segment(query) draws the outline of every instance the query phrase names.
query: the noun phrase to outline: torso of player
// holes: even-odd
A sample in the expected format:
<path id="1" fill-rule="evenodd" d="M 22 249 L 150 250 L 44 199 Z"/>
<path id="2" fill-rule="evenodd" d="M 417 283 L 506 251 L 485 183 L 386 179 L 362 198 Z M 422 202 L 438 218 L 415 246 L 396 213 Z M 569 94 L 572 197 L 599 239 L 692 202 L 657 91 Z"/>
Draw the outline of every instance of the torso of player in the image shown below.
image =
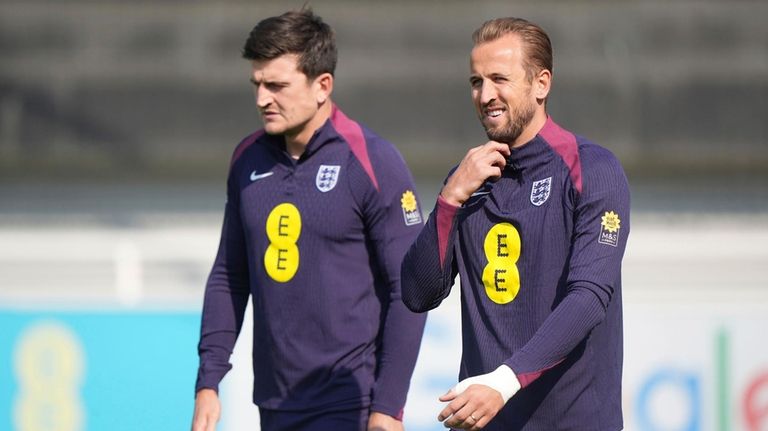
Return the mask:
<path id="1" fill-rule="evenodd" d="M 506 343 L 499 343 L 506 356 L 525 343 L 562 297 L 570 249 L 570 241 L 573 229 L 573 213 L 575 194 L 570 180 L 568 168 L 542 139 L 538 138 L 522 148 L 512 156 L 520 159 L 507 166 L 499 180 L 485 183 L 466 203 L 459 229 L 458 260 L 461 277 L 464 305 L 470 310 L 468 323 L 473 326 L 488 325 Z M 515 326 L 514 334 L 525 334 L 518 340 L 509 340 L 506 334 L 511 324 Z"/>
<path id="2" fill-rule="evenodd" d="M 257 132 L 245 138 L 235 150 L 228 180 L 228 230 L 231 239 L 220 251 L 220 259 L 226 263 L 229 252 L 238 269 L 242 269 L 246 260 L 253 311 L 254 402 L 263 408 L 298 410 L 334 404 L 355 408 L 369 404 L 377 366 L 377 341 L 395 275 L 387 263 L 394 260 L 380 244 L 388 243 L 390 233 L 401 242 L 408 223 L 406 204 L 402 204 L 403 217 L 387 231 L 390 212 L 383 196 L 396 188 L 399 197 L 414 193 L 399 190 L 409 186 L 410 179 L 393 175 L 406 171 L 392 145 L 334 109 L 330 119 L 314 134 L 301 157 L 293 160 L 286 152 L 283 137 Z M 376 178 L 377 171 L 386 175 Z"/>
<path id="3" fill-rule="evenodd" d="M 271 328 L 279 333 L 311 332 L 306 321 L 327 322 L 330 310 L 341 315 L 360 316 L 358 306 L 376 307 L 371 264 L 365 240 L 365 226 L 363 214 L 350 184 L 350 169 L 356 168 L 345 142 L 331 139 L 312 151 L 311 155 L 294 161 L 271 143 L 257 142 L 252 151 L 247 151 L 233 174 L 240 188 L 240 215 L 247 245 L 253 301 L 261 322 L 281 322 L 282 328 Z M 369 184 L 356 184 L 357 188 L 373 186 Z M 302 319 L 290 317 L 301 315 Z"/>

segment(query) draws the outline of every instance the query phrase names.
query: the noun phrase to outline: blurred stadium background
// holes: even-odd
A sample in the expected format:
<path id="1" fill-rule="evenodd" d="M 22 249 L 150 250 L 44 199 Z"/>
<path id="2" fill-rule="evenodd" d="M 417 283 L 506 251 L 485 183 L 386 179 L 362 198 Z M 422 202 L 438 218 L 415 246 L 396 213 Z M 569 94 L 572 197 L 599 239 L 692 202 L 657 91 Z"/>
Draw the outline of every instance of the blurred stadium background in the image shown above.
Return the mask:
<path id="1" fill-rule="evenodd" d="M 204 283 L 217 246 L 229 156 L 239 139 L 259 126 L 247 78 L 248 65 L 238 55 L 246 34 L 259 19 L 302 5 L 303 1 L 219 1 L 1 0 L 0 5 L 0 429 L 27 431 L 56 430 L 188 430 L 192 412 L 199 316 Z M 624 406 L 626 430 L 767 430 L 768 418 L 768 228 L 768 3 L 764 1 L 401 1 L 382 2 L 329 0 L 310 3 L 336 29 L 340 55 L 334 99 L 346 112 L 397 144 L 415 174 L 425 214 L 430 212 L 443 175 L 471 147 L 485 140 L 469 102 L 467 75 L 471 31 L 487 18 L 511 15 L 527 17 L 547 28 L 555 47 L 555 82 L 548 109 L 557 122 L 615 151 L 627 170 L 633 194 L 632 232 L 624 264 L 625 354 Z M 460 346 L 458 298 L 454 295 L 430 317 L 405 416 L 407 430 L 439 430 L 437 397 L 455 382 Z M 251 403 L 248 327 L 236 348 L 234 371 L 224 380 L 222 431 L 257 430 L 257 414 Z"/>

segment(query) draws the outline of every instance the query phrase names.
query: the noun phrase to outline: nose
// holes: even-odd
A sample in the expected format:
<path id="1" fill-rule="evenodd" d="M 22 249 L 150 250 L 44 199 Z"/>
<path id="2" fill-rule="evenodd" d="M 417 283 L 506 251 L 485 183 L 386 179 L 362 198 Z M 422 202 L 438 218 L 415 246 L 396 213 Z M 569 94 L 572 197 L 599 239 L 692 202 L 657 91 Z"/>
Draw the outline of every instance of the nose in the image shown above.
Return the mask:
<path id="1" fill-rule="evenodd" d="M 256 102 L 257 107 L 262 109 L 267 107 L 272 101 L 272 96 L 270 92 L 266 89 L 264 85 L 258 85 L 254 90 Z"/>
<path id="2" fill-rule="evenodd" d="M 490 81 L 484 80 L 479 90 L 479 96 L 481 105 L 486 105 L 497 98 L 497 92 L 495 87 Z"/>

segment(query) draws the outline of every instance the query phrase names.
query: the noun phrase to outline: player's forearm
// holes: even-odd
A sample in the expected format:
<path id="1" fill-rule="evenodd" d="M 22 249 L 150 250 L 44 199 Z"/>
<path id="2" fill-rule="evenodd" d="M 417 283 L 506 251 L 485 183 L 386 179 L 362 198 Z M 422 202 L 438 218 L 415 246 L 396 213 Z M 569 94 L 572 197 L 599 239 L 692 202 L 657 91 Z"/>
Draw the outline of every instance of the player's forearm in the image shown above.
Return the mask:
<path id="1" fill-rule="evenodd" d="M 242 257 L 245 253 L 240 242 L 231 241 L 231 225 L 225 216 L 225 224 L 219 250 L 206 286 L 201 321 L 201 332 L 198 348 L 200 360 L 196 389 L 209 388 L 216 390 L 220 381 L 231 367 L 229 360 L 242 324 L 249 295 L 248 274 L 247 264 Z"/>
<path id="2" fill-rule="evenodd" d="M 410 311 L 406 308 L 399 297 L 394 297 L 388 308 L 382 335 L 381 350 L 379 354 L 378 372 L 373 394 L 372 409 L 395 417 L 399 416 L 405 403 L 407 393 L 418 354 L 427 314 L 417 314 Z"/>
<path id="3" fill-rule="evenodd" d="M 607 302 L 603 302 L 594 292 L 591 287 L 581 286 L 575 286 L 544 322 L 528 343 L 515 353 L 504 363 L 514 370 L 523 388 L 535 380 L 548 370 L 563 361 L 574 348 L 587 337 L 590 331 L 605 318 Z"/>
<path id="4" fill-rule="evenodd" d="M 456 220 L 456 215 L 458 208 L 446 203 L 439 198 L 436 206 L 428 221 L 406 254 L 402 264 L 401 277 L 403 301 L 410 310 L 417 312 L 423 312 L 437 307 L 444 298 L 448 296 L 454 278 L 452 245 L 457 233 Z"/>
<path id="5" fill-rule="evenodd" d="M 198 349 L 200 361 L 196 386 L 196 391 L 202 388 L 209 388 L 217 390 L 218 384 L 231 367 L 229 360 L 244 319 L 244 314 L 249 294 L 240 290 L 234 291 L 217 286 L 208 285 L 206 291 L 201 322 L 201 334 Z"/>

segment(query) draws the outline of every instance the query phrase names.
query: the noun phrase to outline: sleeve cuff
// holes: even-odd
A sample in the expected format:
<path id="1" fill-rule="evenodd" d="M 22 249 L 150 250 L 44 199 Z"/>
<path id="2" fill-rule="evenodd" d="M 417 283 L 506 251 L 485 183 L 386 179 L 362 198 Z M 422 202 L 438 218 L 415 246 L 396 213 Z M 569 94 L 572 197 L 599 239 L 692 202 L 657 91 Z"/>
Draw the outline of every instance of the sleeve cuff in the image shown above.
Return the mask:
<path id="1" fill-rule="evenodd" d="M 395 410 L 379 404 L 374 403 L 371 407 L 371 412 L 376 412 L 384 414 L 392 417 L 399 421 L 403 421 L 404 409 L 402 408 Z"/>
<path id="2" fill-rule="evenodd" d="M 441 194 L 438 194 L 437 203 L 438 207 L 446 211 L 451 211 L 455 213 L 461 206 L 454 205 L 445 200 Z"/>
<path id="3" fill-rule="evenodd" d="M 207 371 L 201 367 L 198 371 L 197 379 L 195 386 L 195 393 L 204 388 L 212 389 L 218 393 L 219 391 L 219 385 L 224 376 L 228 370 L 228 369 L 223 370 L 223 373 L 212 372 L 209 370 Z"/>

